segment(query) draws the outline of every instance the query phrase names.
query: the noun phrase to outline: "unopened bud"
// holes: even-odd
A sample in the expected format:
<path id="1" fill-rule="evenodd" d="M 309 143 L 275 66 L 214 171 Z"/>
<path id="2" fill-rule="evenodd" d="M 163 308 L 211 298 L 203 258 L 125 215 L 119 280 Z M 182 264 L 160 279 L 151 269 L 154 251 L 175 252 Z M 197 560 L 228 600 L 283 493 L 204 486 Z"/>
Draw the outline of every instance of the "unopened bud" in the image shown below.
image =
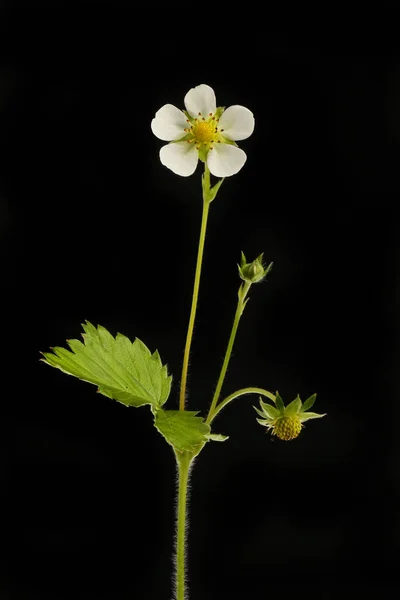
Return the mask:
<path id="1" fill-rule="evenodd" d="M 247 264 L 246 258 L 243 252 L 241 254 L 241 263 L 238 267 L 240 277 L 245 281 L 251 283 L 255 283 L 259 282 L 264 279 L 271 269 L 273 264 L 272 262 L 267 266 L 263 264 L 263 253 L 252 262 Z"/>

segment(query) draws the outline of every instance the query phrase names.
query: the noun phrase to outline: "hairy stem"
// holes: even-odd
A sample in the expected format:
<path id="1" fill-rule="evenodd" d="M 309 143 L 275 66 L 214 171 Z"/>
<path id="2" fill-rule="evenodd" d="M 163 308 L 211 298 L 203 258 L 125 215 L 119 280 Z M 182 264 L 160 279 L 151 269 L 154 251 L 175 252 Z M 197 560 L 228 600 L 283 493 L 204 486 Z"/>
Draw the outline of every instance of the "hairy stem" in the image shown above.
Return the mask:
<path id="1" fill-rule="evenodd" d="M 178 488 L 177 519 L 176 554 L 176 578 L 175 582 L 176 596 L 176 600 L 184 600 L 188 598 L 185 595 L 186 580 L 185 576 L 186 560 L 186 547 L 185 543 L 186 535 L 186 525 L 187 503 L 189 472 L 193 456 L 186 451 L 180 454 L 176 453 L 177 464 L 178 468 Z"/>
<path id="2" fill-rule="evenodd" d="M 211 422 L 212 416 L 215 411 L 217 403 L 219 399 L 223 384 L 226 375 L 238 327 L 242 313 L 246 304 L 245 298 L 252 284 L 246 281 L 240 286 L 238 294 L 238 302 L 236 311 L 223 363 L 213 398 L 206 421 L 208 424 Z"/>

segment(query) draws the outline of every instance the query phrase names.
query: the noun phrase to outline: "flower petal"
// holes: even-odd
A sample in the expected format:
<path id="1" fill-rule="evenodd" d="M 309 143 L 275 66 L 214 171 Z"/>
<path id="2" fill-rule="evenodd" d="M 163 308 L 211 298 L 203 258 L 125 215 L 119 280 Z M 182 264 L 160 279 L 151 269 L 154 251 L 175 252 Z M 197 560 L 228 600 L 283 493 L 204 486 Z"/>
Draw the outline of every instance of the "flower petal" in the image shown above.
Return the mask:
<path id="1" fill-rule="evenodd" d="M 191 117 L 197 117 L 199 112 L 204 116 L 206 116 L 210 113 L 214 114 L 216 110 L 216 99 L 214 91 L 211 87 L 205 84 L 202 84 L 189 90 L 184 99 L 184 103 L 186 108 Z"/>
<path id="2" fill-rule="evenodd" d="M 215 177 L 225 177 L 234 175 L 242 168 L 246 161 L 247 157 L 245 152 L 239 148 L 235 146 L 222 143 L 215 143 L 213 149 L 208 151 L 207 160 L 207 164 L 210 171 Z"/>
<path id="3" fill-rule="evenodd" d="M 227 108 L 221 116 L 219 122 L 218 127 L 224 129 L 223 135 L 234 141 L 247 139 L 253 133 L 255 124 L 254 116 L 252 112 L 244 106 L 235 105 Z"/>
<path id="4" fill-rule="evenodd" d="M 151 122 L 151 129 L 155 136 L 164 141 L 173 141 L 182 138 L 185 134 L 184 129 L 188 126 L 187 124 L 186 117 L 182 111 L 170 104 L 166 104 L 156 112 L 155 117 Z"/>
<path id="5" fill-rule="evenodd" d="M 198 154 L 195 145 L 185 141 L 183 142 L 172 143 L 164 146 L 160 149 L 160 159 L 162 164 L 172 170 L 175 174 L 186 177 L 192 175 L 196 168 L 198 161 Z"/>

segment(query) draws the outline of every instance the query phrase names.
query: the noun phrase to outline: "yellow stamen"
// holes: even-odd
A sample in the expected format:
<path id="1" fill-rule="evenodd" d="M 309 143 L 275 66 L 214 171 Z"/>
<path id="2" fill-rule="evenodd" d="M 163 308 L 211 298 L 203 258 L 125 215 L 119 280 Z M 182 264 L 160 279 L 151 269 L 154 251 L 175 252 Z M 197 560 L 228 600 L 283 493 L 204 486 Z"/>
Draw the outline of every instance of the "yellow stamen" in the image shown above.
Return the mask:
<path id="1" fill-rule="evenodd" d="M 196 123 L 193 127 L 193 134 L 195 137 L 197 143 L 205 143 L 207 144 L 213 141 L 213 138 L 215 134 L 215 127 L 209 123 L 201 121 Z"/>

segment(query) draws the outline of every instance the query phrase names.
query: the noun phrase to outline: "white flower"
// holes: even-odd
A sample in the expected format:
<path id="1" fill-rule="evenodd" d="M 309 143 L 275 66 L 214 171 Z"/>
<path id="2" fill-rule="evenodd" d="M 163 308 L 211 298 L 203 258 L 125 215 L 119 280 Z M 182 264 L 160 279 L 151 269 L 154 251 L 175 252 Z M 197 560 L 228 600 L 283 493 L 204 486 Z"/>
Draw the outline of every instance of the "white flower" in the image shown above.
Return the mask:
<path id="1" fill-rule="evenodd" d="M 160 159 L 162 164 L 180 176 L 189 176 L 193 174 L 196 168 L 199 158 L 206 163 L 211 173 L 218 177 L 225 177 L 234 175 L 242 168 L 247 158 L 245 152 L 236 146 L 235 141 L 247 139 L 254 131 L 254 117 L 252 112 L 243 106 L 235 105 L 224 110 L 221 106 L 217 109 L 214 90 L 207 85 L 202 84 L 188 91 L 184 99 L 186 111 L 182 111 L 169 103 L 159 109 L 151 123 L 151 128 L 153 132 L 160 140 L 171 142 L 160 149 Z"/>

